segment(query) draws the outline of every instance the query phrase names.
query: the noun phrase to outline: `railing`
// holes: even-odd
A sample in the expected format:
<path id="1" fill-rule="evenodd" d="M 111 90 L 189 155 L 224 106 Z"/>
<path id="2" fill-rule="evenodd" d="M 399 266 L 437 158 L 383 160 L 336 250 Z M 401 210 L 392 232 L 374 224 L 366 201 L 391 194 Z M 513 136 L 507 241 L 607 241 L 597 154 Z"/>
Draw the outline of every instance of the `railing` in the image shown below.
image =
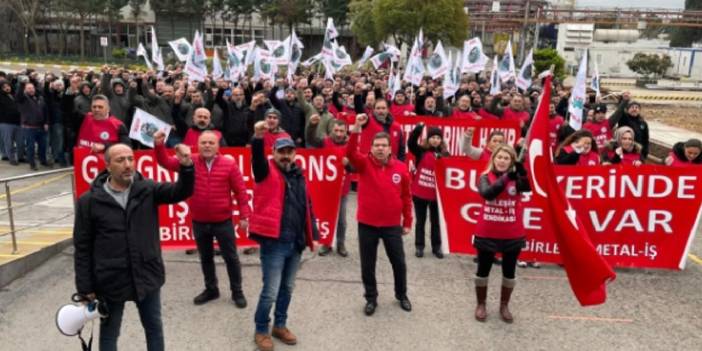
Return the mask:
<path id="1" fill-rule="evenodd" d="M 12 238 L 12 255 L 18 254 L 16 235 L 18 231 L 15 226 L 14 219 L 14 209 L 17 207 L 13 207 L 12 202 L 11 183 L 14 182 L 29 179 L 43 177 L 51 175 L 65 173 L 71 175 L 71 181 L 72 193 L 75 194 L 75 191 L 73 177 L 73 168 L 70 167 L 42 172 L 32 173 L 0 179 L 0 184 L 4 184 L 6 201 L 7 207 L 0 210 L 7 210 L 9 219 L 11 240 Z M 3 236 L 9 233 L 2 233 L 0 236 Z M 30 205 L 34 203 L 24 204 L 23 206 Z M 42 201 L 46 199 L 41 199 Z"/>

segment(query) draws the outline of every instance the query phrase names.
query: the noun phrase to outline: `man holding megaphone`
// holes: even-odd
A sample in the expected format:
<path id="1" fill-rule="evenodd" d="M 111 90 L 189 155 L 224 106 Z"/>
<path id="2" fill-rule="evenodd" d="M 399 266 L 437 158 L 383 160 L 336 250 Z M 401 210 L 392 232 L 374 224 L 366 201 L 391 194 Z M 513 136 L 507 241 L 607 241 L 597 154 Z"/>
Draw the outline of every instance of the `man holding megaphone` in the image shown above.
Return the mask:
<path id="1" fill-rule="evenodd" d="M 146 336 L 147 351 L 165 350 L 161 314 L 160 289 L 165 281 L 165 270 L 161 254 L 159 235 L 158 205 L 173 204 L 187 199 L 193 192 L 194 172 L 190 148 L 184 145 L 176 145 L 176 155 L 181 167 L 176 184 L 159 183 L 146 179 L 135 170 L 134 150 L 122 143 L 110 146 L 104 153 L 106 169 L 93 181 L 90 191 L 81 196 L 77 204 L 73 237 L 75 249 L 74 257 L 77 293 L 91 301 L 97 298 L 108 307 L 108 317 L 101 319 L 99 349 L 103 351 L 116 350 L 125 301 L 135 301 Z"/>

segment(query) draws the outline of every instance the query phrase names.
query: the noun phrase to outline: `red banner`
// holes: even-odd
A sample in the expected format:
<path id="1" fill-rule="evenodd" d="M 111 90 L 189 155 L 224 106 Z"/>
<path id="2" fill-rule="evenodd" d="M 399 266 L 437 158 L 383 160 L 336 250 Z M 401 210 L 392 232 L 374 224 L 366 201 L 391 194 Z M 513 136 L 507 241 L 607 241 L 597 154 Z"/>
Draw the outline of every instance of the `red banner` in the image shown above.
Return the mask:
<path id="1" fill-rule="evenodd" d="M 423 122 L 426 126 L 423 132 L 423 138 L 426 134 L 428 127 L 437 127 L 442 129 L 443 133 L 443 139 L 447 143 L 449 154 L 456 156 L 461 155 L 461 150 L 464 132 L 469 128 L 474 128 L 472 144 L 474 146 L 483 148 L 487 144 L 490 133 L 494 130 L 502 130 L 505 134 L 505 141 L 513 147 L 520 137 L 520 129 L 518 121 L 489 120 L 485 119 L 477 121 L 457 118 L 432 117 L 426 116 L 403 117 L 395 117 L 396 121 L 401 124 L 406 143 L 409 136 L 412 131 L 418 123 Z"/>
<path id="2" fill-rule="evenodd" d="M 592 167 L 556 166 L 557 181 L 585 227 L 597 251 L 613 266 L 624 267 L 684 269 L 687 254 L 698 226 L 702 207 L 702 180 L 697 169 L 646 165 L 641 167 L 625 166 L 596 166 Z M 449 252 L 475 254 L 475 250 L 471 244 L 473 231 L 483 201 L 477 190 L 479 178 L 486 168 L 487 164 L 464 157 L 449 157 L 438 160 L 436 169 L 437 187 L 443 221 L 442 234 L 445 247 Z M 550 227 L 544 219 L 544 206 L 542 197 L 533 198 L 531 192 L 523 195 L 524 213 L 523 219 L 527 238 L 527 246 L 521 255 L 522 259 L 544 262 L 561 263 L 559 248 L 555 241 L 554 232 L 557 228 Z"/>
<path id="3" fill-rule="evenodd" d="M 326 245 L 332 245 L 337 222 L 340 202 L 342 181 L 344 174 L 341 157 L 332 151 L 319 149 L 297 149 L 296 162 L 304 169 L 309 188 L 320 237 L 319 243 Z M 170 249 L 195 247 L 188 202 L 184 201 L 177 204 L 160 206 L 159 213 L 161 242 L 163 248 Z M 77 197 L 89 190 L 90 183 L 104 168 L 104 161 L 101 155 L 90 154 L 90 150 L 83 148 L 76 148 L 74 152 L 75 166 L 75 191 Z M 145 177 L 160 182 L 174 182 L 177 178 L 177 174 L 158 166 L 153 150 L 135 151 L 136 170 Z M 221 148 L 219 153 L 234 157 L 237 161 L 252 200 L 254 180 L 251 165 L 250 148 Z M 248 238 L 247 233 L 238 227 L 238 212 L 235 199 L 232 218 L 237 234 L 237 247 L 243 247 L 257 245 L 254 241 Z M 250 199 L 250 205 L 254 204 Z"/>

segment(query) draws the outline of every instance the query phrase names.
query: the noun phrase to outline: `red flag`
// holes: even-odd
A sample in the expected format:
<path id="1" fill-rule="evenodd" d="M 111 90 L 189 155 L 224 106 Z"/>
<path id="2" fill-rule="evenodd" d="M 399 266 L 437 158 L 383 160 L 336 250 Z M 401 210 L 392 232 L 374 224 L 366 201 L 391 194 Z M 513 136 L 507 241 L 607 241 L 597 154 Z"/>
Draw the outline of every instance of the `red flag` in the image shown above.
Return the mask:
<path id="1" fill-rule="evenodd" d="M 544 90 L 529 132 L 527 136 L 527 156 L 530 179 L 534 196 L 546 198 L 547 206 L 544 215 L 544 219 L 553 221 L 553 228 L 560 228 L 555 233 L 565 270 L 572 289 L 581 306 L 595 305 L 604 303 L 606 299 L 606 283 L 615 279 L 616 275 L 608 263 L 596 251 L 585 228 L 576 215 L 557 183 L 552 161 L 548 129 L 549 102 L 551 95 L 551 76 L 547 76 L 544 82 Z"/>

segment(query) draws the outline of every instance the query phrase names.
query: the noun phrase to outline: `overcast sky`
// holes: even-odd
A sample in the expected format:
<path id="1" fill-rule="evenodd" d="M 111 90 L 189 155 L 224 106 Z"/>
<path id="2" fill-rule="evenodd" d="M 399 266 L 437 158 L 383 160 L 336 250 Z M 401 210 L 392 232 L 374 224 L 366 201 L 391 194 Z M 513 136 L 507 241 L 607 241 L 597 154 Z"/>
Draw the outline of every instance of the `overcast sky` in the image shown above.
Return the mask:
<path id="1" fill-rule="evenodd" d="M 610 7 L 633 8 L 648 8 L 671 9 L 684 9 L 685 0 L 638 0 L 634 1 L 628 0 L 577 0 L 577 7 Z"/>

